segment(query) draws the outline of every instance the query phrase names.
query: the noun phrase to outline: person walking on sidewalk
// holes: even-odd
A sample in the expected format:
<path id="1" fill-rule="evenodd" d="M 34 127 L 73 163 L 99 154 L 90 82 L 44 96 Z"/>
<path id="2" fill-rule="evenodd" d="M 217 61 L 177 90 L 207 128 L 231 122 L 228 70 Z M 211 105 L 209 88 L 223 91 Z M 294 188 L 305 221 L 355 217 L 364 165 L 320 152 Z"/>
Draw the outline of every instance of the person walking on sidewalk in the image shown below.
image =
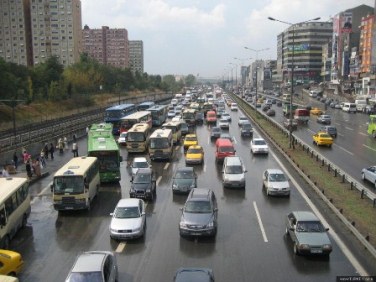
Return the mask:
<path id="1" fill-rule="evenodd" d="M 48 158 L 49 152 L 48 144 L 46 142 L 43 149 L 44 153 L 44 157 L 47 161 Z"/>
<path id="2" fill-rule="evenodd" d="M 57 146 L 59 150 L 59 154 L 63 154 L 64 152 L 64 143 L 62 138 L 59 138 Z"/>
<path id="3" fill-rule="evenodd" d="M 37 157 L 33 162 L 32 166 L 33 166 L 34 173 L 35 173 L 37 177 L 40 177 L 41 175 L 41 168 L 39 158 Z"/>
<path id="4" fill-rule="evenodd" d="M 40 162 L 43 167 L 47 166 L 46 165 L 46 162 L 44 148 L 41 150 L 40 157 Z"/>
<path id="5" fill-rule="evenodd" d="M 16 150 L 13 155 L 13 162 L 15 169 L 16 171 L 18 167 L 18 156 Z"/>
<path id="6" fill-rule="evenodd" d="M 76 142 L 75 141 L 72 145 L 73 158 L 74 157 L 78 157 L 78 146 Z"/>
<path id="7" fill-rule="evenodd" d="M 26 168 L 27 175 L 30 180 L 32 176 L 32 169 L 31 158 L 29 158 L 26 162 L 25 164 Z"/>
<path id="8" fill-rule="evenodd" d="M 50 143 L 49 153 L 50 153 L 51 160 L 55 159 L 54 158 L 54 153 L 55 149 L 53 143 Z"/>

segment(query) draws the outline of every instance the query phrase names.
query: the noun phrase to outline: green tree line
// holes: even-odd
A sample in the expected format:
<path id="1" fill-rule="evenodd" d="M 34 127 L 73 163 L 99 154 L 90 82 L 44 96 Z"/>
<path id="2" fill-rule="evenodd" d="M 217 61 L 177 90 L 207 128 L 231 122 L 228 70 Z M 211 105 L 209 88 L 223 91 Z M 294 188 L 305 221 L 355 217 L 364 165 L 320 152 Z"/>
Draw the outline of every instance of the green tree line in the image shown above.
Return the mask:
<path id="1" fill-rule="evenodd" d="M 127 68 L 123 69 L 101 64 L 97 61 L 86 54 L 81 54 L 80 61 L 66 68 L 60 63 L 57 57 L 51 57 L 45 62 L 32 67 L 28 67 L 7 62 L 0 58 L 0 100 L 22 100 L 29 104 L 29 103 L 41 101 L 58 101 L 70 99 L 83 99 L 90 100 L 91 95 L 101 93 L 124 93 L 135 90 L 146 91 L 154 91 L 156 90 L 178 92 L 185 86 L 193 86 L 195 83 L 195 76 L 189 75 L 182 79 L 177 81 L 174 75 L 149 75 L 146 73 L 133 73 Z"/>

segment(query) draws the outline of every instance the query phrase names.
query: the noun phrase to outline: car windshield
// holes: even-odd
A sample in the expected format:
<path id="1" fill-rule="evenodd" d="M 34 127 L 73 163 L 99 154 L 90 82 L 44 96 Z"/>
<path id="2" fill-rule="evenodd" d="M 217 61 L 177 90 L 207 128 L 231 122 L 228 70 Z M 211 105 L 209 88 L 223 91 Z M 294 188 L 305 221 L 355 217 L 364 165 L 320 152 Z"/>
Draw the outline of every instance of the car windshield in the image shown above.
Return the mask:
<path id="1" fill-rule="evenodd" d="M 321 134 L 320 137 L 323 138 L 331 138 L 331 136 L 327 134 Z"/>
<path id="2" fill-rule="evenodd" d="M 228 174 L 239 174 L 243 173 L 243 169 L 242 166 L 238 165 L 234 166 L 232 165 L 230 166 L 226 166 L 225 171 Z"/>
<path id="3" fill-rule="evenodd" d="M 208 201 L 188 201 L 185 206 L 184 211 L 188 213 L 210 213 L 212 212 L 212 208 L 210 202 Z"/>
<path id="4" fill-rule="evenodd" d="M 136 218 L 140 217 L 140 215 L 138 207 L 120 207 L 116 208 L 114 215 L 115 218 Z"/>
<path id="5" fill-rule="evenodd" d="M 265 141 L 263 140 L 254 140 L 253 144 L 256 145 L 266 145 Z"/>
<path id="6" fill-rule="evenodd" d="M 197 141 L 197 137 L 195 136 L 188 136 L 184 139 L 187 141 Z"/>
<path id="7" fill-rule="evenodd" d="M 324 232 L 326 231 L 321 222 L 317 221 L 301 221 L 297 223 L 296 230 L 298 232 Z"/>
<path id="8" fill-rule="evenodd" d="M 234 148 L 232 147 L 226 146 L 222 146 L 219 148 L 219 152 L 224 153 L 234 153 Z"/>
<path id="9" fill-rule="evenodd" d="M 274 173 L 276 174 L 269 174 L 269 181 L 272 182 L 282 182 L 287 181 L 287 180 L 284 174 L 278 173 Z"/>
<path id="10" fill-rule="evenodd" d="M 146 162 L 134 162 L 132 167 L 135 168 L 148 168 L 149 166 L 150 165 Z"/>
<path id="11" fill-rule="evenodd" d="M 101 272 L 74 272 L 70 274 L 67 280 L 67 281 L 72 282 L 101 282 L 103 281 L 102 274 Z"/>
<path id="12" fill-rule="evenodd" d="M 188 148 L 187 154 L 198 154 L 202 153 L 202 150 L 198 148 L 190 148 L 189 150 Z"/>
<path id="13" fill-rule="evenodd" d="M 175 177 L 177 179 L 189 179 L 194 178 L 194 174 L 193 171 L 177 171 Z"/>
<path id="14" fill-rule="evenodd" d="M 220 132 L 221 131 L 220 128 L 212 128 L 212 132 Z"/>
<path id="15" fill-rule="evenodd" d="M 133 183 L 142 184 L 150 183 L 151 181 L 151 175 L 148 173 L 137 173 L 133 181 Z"/>
<path id="16" fill-rule="evenodd" d="M 251 124 L 247 123 L 245 123 L 242 125 L 242 129 L 248 129 L 252 128 Z"/>

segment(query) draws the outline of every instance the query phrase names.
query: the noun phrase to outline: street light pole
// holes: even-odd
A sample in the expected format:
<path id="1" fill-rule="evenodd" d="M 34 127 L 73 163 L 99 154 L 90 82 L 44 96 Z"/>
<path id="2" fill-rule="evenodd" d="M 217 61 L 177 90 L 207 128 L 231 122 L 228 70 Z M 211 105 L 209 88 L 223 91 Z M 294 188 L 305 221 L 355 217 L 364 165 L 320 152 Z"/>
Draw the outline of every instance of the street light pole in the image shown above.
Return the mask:
<path id="1" fill-rule="evenodd" d="M 292 117 L 293 109 L 293 105 L 294 75 L 294 53 L 295 47 L 294 43 L 295 37 L 295 26 L 298 24 L 306 23 L 312 21 L 318 20 L 321 18 L 320 17 L 297 23 L 292 23 L 284 21 L 279 20 L 271 17 L 268 17 L 269 20 L 274 21 L 280 22 L 288 25 L 293 28 L 292 29 L 292 42 L 291 71 L 291 89 L 290 93 L 289 112 L 289 148 L 293 148 L 294 150 L 293 134 L 292 121 L 293 115 Z"/>

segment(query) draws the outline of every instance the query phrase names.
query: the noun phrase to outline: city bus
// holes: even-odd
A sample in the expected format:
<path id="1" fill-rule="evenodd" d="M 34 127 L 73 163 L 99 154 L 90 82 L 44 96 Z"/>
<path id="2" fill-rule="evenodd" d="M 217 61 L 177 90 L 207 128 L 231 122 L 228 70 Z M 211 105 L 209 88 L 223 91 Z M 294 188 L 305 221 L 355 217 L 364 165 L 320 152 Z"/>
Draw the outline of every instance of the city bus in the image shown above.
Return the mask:
<path id="1" fill-rule="evenodd" d="M 151 135 L 149 141 L 149 149 L 148 147 L 149 155 L 151 160 L 166 160 L 164 159 L 170 160 L 172 159 L 173 151 L 173 135 L 171 130 L 169 129 L 156 129 Z"/>
<path id="2" fill-rule="evenodd" d="M 172 131 L 173 139 L 173 143 L 175 144 L 179 143 L 182 135 L 181 132 L 181 121 L 170 121 L 168 122 L 163 124 L 162 127 L 164 129 L 169 129 Z"/>
<path id="3" fill-rule="evenodd" d="M 105 182 L 115 182 L 121 180 L 120 165 L 122 158 L 118 144 L 115 139 L 111 132 L 112 130 L 112 124 L 101 123 L 101 124 L 92 124 L 88 133 L 88 142 L 87 144 L 88 156 L 97 158 L 99 162 L 100 181 L 104 183 Z"/>
<path id="4" fill-rule="evenodd" d="M 150 112 L 151 112 L 152 118 L 152 126 L 160 126 L 165 122 L 167 118 L 168 106 L 166 105 L 155 105 L 147 110 Z"/>
<path id="5" fill-rule="evenodd" d="M 62 210 L 74 210 L 85 209 L 90 210 L 91 203 L 94 198 L 97 195 L 100 183 L 99 168 L 99 163 L 96 157 L 77 157 L 72 159 L 62 167 L 55 173 L 51 187 L 54 208 L 59 211 Z"/>
<path id="6" fill-rule="evenodd" d="M 0 248 L 5 249 L 9 249 L 10 240 L 14 237 L 18 230 L 26 225 L 31 209 L 29 191 L 29 181 L 25 178 L 8 177 L 8 178 L 2 177 L 4 178 L 0 178 L 0 244 Z"/>
<path id="7" fill-rule="evenodd" d="M 110 107 L 105 110 L 104 121 L 104 122 L 113 124 L 113 134 L 115 135 L 119 135 L 120 133 L 120 126 L 121 118 L 125 117 L 131 114 L 136 112 L 136 106 L 133 104 L 120 104 L 122 105 L 118 105 Z"/>
<path id="8" fill-rule="evenodd" d="M 149 109 L 149 108 L 154 106 L 155 104 L 155 102 L 151 101 L 148 101 L 140 103 L 137 107 L 137 111 L 144 111 Z"/>
<path id="9" fill-rule="evenodd" d="M 152 119 L 151 112 L 149 111 L 139 111 L 127 116 L 122 118 L 121 121 L 120 129 L 120 133 L 125 132 L 127 132 L 134 124 L 139 123 L 146 123 L 151 129 L 152 125 Z"/>
<path id="10" fill-rule="evenodd" d="M 148 145 L 150 132 L 150 128 L 148 124 L 142 123 L 138 123 L 134 125 L 133 125 L 131 129 L 128 130 L 127 137 L 127 142 L 126 146 L 128 153 L 139 152 L 146 152 Z"/>

